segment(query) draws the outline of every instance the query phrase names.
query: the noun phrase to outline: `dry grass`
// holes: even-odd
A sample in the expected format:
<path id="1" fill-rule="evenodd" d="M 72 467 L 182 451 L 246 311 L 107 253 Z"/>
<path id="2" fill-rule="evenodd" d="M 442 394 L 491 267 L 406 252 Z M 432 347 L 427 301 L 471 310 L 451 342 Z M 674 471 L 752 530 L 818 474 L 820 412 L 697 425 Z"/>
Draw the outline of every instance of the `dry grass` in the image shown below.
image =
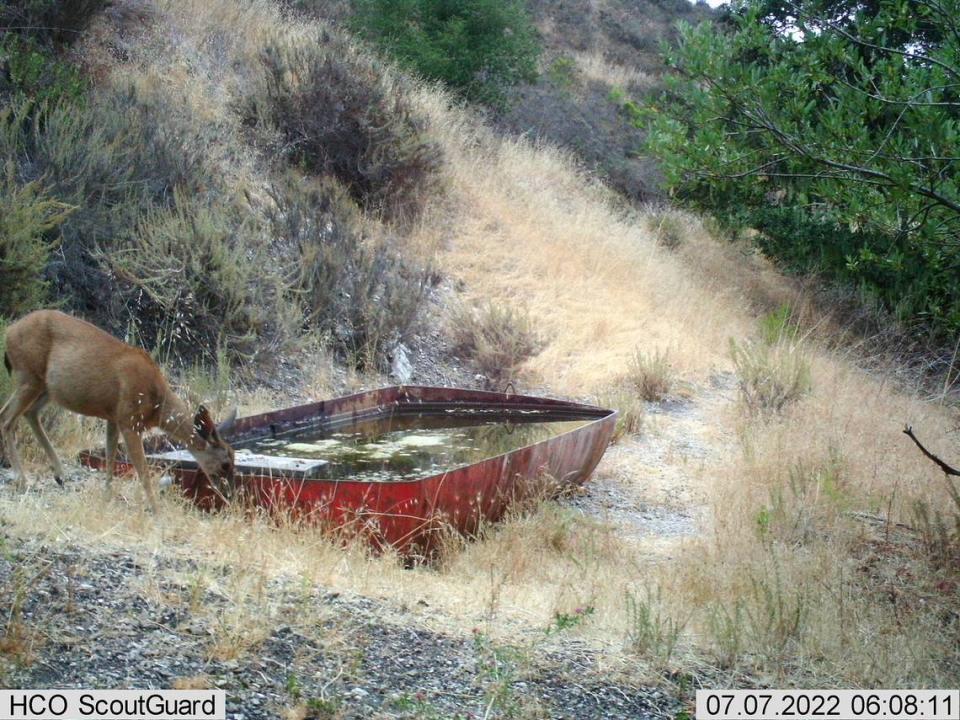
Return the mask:
<path id="1" fill-rule="evenodd" d="M 579 71 L 587 80 L 604 84 L 611 87 L 627 89 L 635 91 L 647 90 L 653 87 L 657 82 L 657 78 L 635 67 L 629 67 L 606 59 L 599 51 L 594 51 L 575 52 L 571 54 Z"/>
<path id="2" fill-rule="evenodd" d="M 525 366 L 547 380 L 555 391 L 575 393 L 599 389 L 626 371 L 637 345 L 675 347 L 674 360 L 678 374 L 703 377 L 717 364 L 727 364 L 720 351 L 730 335 L 742 336 L 750 325 L 746 316 L 713 288 L 703 286 L 630 215 L 617 207 L 617 199 L 576 171 L 571 158 L 551 147 L 535 147 L 524 141 L 500 138 L 449 106 L 442 96 L 424 91 L 419 104 L 431 119 L 431 132 L 440 139 L 448 161 L 446 170 L 459 213 L 458 234 L 439 257 L 443 268 L 466 284 L 468 295 L 482 301 L 503 302 L 521 296 L 534 322 L 551 343 Z"/>
<path id="3" fill-rule="evenodd" d="M 641 398 L 648 402 L 657 402 L 663 400 L 673 389 L 675 382 L 673 371 L 668 351 L 659 349 L 648 352 L 637 348 L 631 361 L 627 377 L 630 383 L 634 385 Z"/>
<path id="4" fill-rule="evenodd" d="M 755 414 L 771 412 L 781 412 L 786 406 L 797 401 L 811 389 L 812 383 L 809 357 L 801 343 L 782 339 L 772 344 L 765 342 L 751 342 L 739 344 L 732 340 L 730 346 L 731 354 L 737 373 L 741 400 L 748 411 Z"/>
<path id="5" fill-rule="evenodd" d="M 830 358 L 818 357 L 814 366 L 818 387 L 779 420 L 750 419 L 741 428 L 741 454 L 719 470 L 712 490 L 713 520 L 711 533 L 687 548 L 670 577 L 663 576 L 672 597 L 691 612 L 714 661 L 738 670 L 771 675 L 781 682 L 898 686 L 920 682 L 935 685 L 957 681 L 956 626 L 943 626 L 940 619 L 955 602 L 955 587 L 926 563 L 916 533 L 894 525 L 899 522 L 910 523 L 913 497 L 946 497 L 933 469 L 925 464 L 899 431 L 904 421 L 923 417 L 925 427 L 943 420 L 937 409 L 891 392 L 884 385 Z M 853 510 L 877 517 L 877 523 L 866 523 Z"/>
<path id="6" fill-rule="evenodd" d="M 621 381 L 598 393 L 595 403 L 601 407 L 617 410 L 619 414 L 612 441 L 615 443 L 631 436 L 639 435 L 643 429 L 646 412 L 644 404 L 635 388 L 627 381 Z"/>

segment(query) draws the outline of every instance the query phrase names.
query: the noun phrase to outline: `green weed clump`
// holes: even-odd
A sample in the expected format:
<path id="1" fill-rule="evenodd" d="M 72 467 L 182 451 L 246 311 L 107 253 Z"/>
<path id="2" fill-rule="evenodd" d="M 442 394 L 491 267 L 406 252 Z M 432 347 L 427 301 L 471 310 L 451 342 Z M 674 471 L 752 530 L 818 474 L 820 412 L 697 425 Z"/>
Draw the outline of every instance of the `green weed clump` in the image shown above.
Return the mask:
<path id="1" fill-rule="evenodd" d="M 627 591 L 625 598 L 627 619 L 626 637 L 628 648 L 635 653 L 649 656 L 662 666 L 668 665 L 676 650 L 686 625 L 686 621 L 676 619 L 665 611 L 660 589 L 654 591 L 649 590 L 643 595 Z"/>
<path id="2" fill-rule="evenodd" d="M 335 177 L 362 207 L 392 219 L 414 217 L 433 186 L 439 162 L 439 148 L 423 138 L 424 128 L 403 93 L 387 78 L 388 70 L 338 36 L 322 33 L 307 40 L 276 39 L 265 46 L 261 53 L 262 75 L 259 83 L 247 98 L 247 118 L 267 130 L 274 127 L 282 137 L 283 147 L 291 162 L 314 175 Z"/>
<path id="3" fill-rule="evenodd" d="M 617 410 L 618 415 L 611 443 L 616 443 L 627 437 L 641 434 L 644 425 L 646 416 L 646 408 L 635 388 L 627 380 L 613 385 L 598 395 L 597 404 L 602 407 Z"/>
<path id="4" fill-rule="evenodd" d="M 783 480 L 775 483 L 770 492 L 769 504 L 761 508 L 756 515 L 756 527 L 759 538 L 765 543 L 777 542 L 795 548 L 828 538 L 831 530 L 840 514 L 847 509 L 850 502 L 847 490 L 842 457 L 837 452 L 831 452 L 830 457 L 822 462 L 811 463 L 799 462 L 790 465 Z"/>

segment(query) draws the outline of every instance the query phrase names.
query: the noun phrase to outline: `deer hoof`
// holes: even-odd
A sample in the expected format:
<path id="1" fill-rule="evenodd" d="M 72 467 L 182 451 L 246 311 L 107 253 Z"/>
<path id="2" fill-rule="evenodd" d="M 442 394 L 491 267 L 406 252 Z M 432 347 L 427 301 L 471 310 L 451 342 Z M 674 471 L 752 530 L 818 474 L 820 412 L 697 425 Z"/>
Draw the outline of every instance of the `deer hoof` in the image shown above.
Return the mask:
<path id="1" fill-rule="evenodd" d="M 55 475 L 54 479 L 55 479 L 56 483 L 62 488 L 64 486 L 64 482 L 63 480 L 59 475 Z"/>

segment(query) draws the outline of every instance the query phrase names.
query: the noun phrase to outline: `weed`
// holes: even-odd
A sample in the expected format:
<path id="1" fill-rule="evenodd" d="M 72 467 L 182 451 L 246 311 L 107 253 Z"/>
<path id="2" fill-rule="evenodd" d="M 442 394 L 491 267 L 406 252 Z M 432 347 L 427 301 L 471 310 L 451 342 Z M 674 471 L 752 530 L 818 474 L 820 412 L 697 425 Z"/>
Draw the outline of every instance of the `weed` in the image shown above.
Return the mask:
<path id="1" fill-rule="evenodd" d="M 498 645 L 483 633 L 475 629 L 473 633 L 473 642 L 476 655 L 478 675 L 484 684 L 487 703 L 484 717 L 490 717 L 492 712 L 496 710 L 505 718 L 517 718 L 523 710 L 523 703 L 514 693 L 513 685 L 519 678 L 521 664 L 529 663 L 529 658 L 518 648 Z"/>
<path id="2" fill-rule="evenodd" d="M 574 85 L 576 81 L 577 64 L 573 58 L 566 56 L 559 56 L 552 61 L 548 67 L 547 71 L 547 75 L 554 84 L 563 89 L 568 89 Z"/>
<path id="3" fill-rule="evenodd" d="M 771 412 L 779 413 L 788 405 L 797 401 L 812 389 L 809 358 L 799 343 L 781 341 L 773 345 L 752 342 L 740 344 L 730 339 L 730 353 L 737 371 L 740 395 L 744 405 L 751 414 L 761 414 Z"/>
<path id="4" fill-rule="evenodd" d="M 809 611 L 809 589 L 785 581 L 782 575 L 781 562 L 775 555 L 771 555 L 771 564 L 769 568 L 749 571 L 749 588 L 743 606 L 742 616 L 745 620 L 744 624 L 756 652 L 765 656 L 774 664 L 782 662 L 789 644 L 799 641 L 806 628 L 806 621 Z M 737 621 L 739 608 L 735 606 L 733 619 Z M 728 629 L 736 631 L 736 626 L 732 625 Z"/>
<path id="5" fill-rule="evenodd" d="M 681 216 L 677 213 L 665 212 L 650 218 L 657 244 L 669 250 L 675 250 L 683 244 L 687 231 Z"/>
<path id="6" fill-rule="evenodd" d="M 709 609 L 707 617 L 707 627 L 716 649 L 716 658 L 719 665 L 724 668 L 734 667 L 739 660 L 743 651 L 742 645 L 743 641 L 745 620 L 743 602 L 739 599 L 732 602 L 732 609 L 721 603 L 716 603 Z"/>
<path id="7" fill-rule="evenodd" d="M 427 699 L 426 695 L 423 691 L 413 694 L 405 693 L 390 700 L 389 705 L 393 708 L 399 711 L 412 714 L 412 718 L 416 720 L 439 720 L 445 716 Z"/>
<path id="8" fill-rule="evenodd" d="M 182 376 L 182 382 L 185 387 L 193 405 L 205 404 L 209 407 L 215 416 L 222 416 L 230 404 L 230 398 L 234 386 L 231 362 L 233 358 L 225 345 L 221 343 L 217 348 L 211 362 L 207 366 L 196 361 Z"/>
<path id="9" fill-rule="evenodd" d="M 772 346 L 782 342 L 796 342 L 799 331 L 799 327 L 793 322 L 793 308 L 788 304 L 783 304 L 775 310 L 762 317 L 760 322 L 761 340 L 768 345 Z"/>
<path id="10" fill-rule="evenodd" d="M 555 611 L 552 623 L 546 628 L 545 633 L 548 635 L 556 634 L 576 627 L 584 623 L 588 618 L 594 614 L 595 608 L 590 605 L 577 607 L 573 613 L 564 613 L 559 611 Z"/>
<path id="11" fill-rule="evenodd" d="M 931 508 L 930 504 L 922 499 L 915 500 L 913 507 L 913 515 L 920 535 L 927 560 L 937 570 L 960 574 L 960 493 L 949 477 L 945 480 L 951 487 L 950 492 L 953 508 Z"/>
<path id="12" fill-rule="evenodd" d="M 626 636 L 628 648 L 635 653 L 650 656 L 661 665 L 667 665 L 675 651 L 681 635 L 686 625 L 686 621 L 679 621 L 664 613 L 660 587 L 654 592 L 647 591 L 645 597 L 640 597 L 628 590 L 625 597 L 627 620 L 627 629 Z"/>
<path id="13" fill-rule="evenodd" d="M 299 700 L 302 694 L 302 686 L 296 675 L 291 673 L 287 676 L 286 683 L 286 690 L 294 700 Z"/>
<path id="14" fill-rule="evenodd" d="M 639 435 L 644 427 L 646 412 L 646 408 L 637 391 L 627 383 L 621 382 L 600 393 L 597 398 L 597 404 L 602 407 L 617 410 L 618 415 L 611 443 L 617 443 L 625 437 Z"/>
<path id="15" fill-rule="evenodd" d="M 341 701 L 335 698 L 330 699 L 320 698 L 311 698 L 306 701 L 306 707 L 310 717 L 316 720 L 337 720 L 343 717 Z"/>
<path id="16" fill-rule="evenodd" d="M 772 539 L 794 546 L 804 545 L 814 541 L 825 533 L 829 522 L 845 510 L 847 502 L 843 476 L 843 466 L 840 457 L 835 454 L 827 463 L 809 465 L 801 461 L 788 467 L 786 483 L 777 483 L 770 492 L 770 508 L 764 508 L 759 512 L 757 520 L 761 538 Z"/>
<path id="17" fill-rule="evenodd" d="M 527 310 L 505 304 L 487 303 L 476 307 L 461 305 L 452 310 L 449 326 L 456 351 L 463 353 L 473 362 L 491 385 L 501 384 L 515 376 L 523 362 L 535 355 L 544 345 Z"/>
<path id="18" fill-rule="evenodd" d="M 628 379 L 636 388 L 641 398 L 648 402 L 657 402 L 663 400 L 670 392 L 675 382 L 673 369 L 667 351 L 658 349 L 652 352 L 647 352 L 637 349 L 633 355 L 628 373 Z"/>

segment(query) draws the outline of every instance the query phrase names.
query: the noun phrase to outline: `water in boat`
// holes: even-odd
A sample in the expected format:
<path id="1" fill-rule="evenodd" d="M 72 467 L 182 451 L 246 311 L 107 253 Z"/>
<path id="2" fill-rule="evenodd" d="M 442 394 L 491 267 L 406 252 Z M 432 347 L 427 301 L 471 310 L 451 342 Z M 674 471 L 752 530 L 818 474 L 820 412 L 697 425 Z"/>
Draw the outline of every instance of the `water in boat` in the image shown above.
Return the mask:
<path id="1" fill-rule="evenodd" d="M 237 469 L 244 473 L 248 467 L 277 473 L 292 472 L 304 478 L 379 482 L 404 481 L 431 476 L 534 444 L 585 425 L 590 420 L 545 419 L 542 414 L 501 416 L 486 416 L 467 413 L 442 415 L 405 413 L 365 421 L 344 427 L 316 427 L 287 434 L 261 438 L 241 444 L 235 448 Z"/>

